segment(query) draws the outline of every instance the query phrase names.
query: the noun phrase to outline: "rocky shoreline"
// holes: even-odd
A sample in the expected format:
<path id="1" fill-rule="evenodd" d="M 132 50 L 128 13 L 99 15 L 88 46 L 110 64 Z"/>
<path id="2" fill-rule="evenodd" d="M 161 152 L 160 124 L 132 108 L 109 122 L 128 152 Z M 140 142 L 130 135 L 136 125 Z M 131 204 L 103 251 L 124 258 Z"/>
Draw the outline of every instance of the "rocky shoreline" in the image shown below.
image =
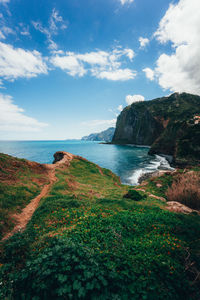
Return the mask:
<path id="1" fill-rule="evenodd" d="M 174 172 L 177 170 L 157 170 L 159 171 L 149 172 L 145 173 L 140 176 L 138 180 L 139 185 L 143 182 L 150 178 L 162 176 L 164 174 L 168 174 L 169 176 L 169 174 Z"/>

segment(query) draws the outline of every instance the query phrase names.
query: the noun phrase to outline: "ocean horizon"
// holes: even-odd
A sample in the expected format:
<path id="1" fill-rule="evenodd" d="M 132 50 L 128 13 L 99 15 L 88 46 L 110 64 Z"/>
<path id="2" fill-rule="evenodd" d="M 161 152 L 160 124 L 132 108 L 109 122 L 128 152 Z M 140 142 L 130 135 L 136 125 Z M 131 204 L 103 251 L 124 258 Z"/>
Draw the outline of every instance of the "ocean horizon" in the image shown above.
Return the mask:
<path id="1" fill-rule="evenodd" d="M 93 141 L 85 141 L 77 139 L 69 140 L 41 140 L 19 141 L 0 141 L 0 152 L 20 158 L 26 159 L 40 163 L 52 163 L 54 158 L 53 157 L 54 153 L 58 151 L 64 151 L 81 156 L 95 163 L 104 168 L 110 169 L 114 173 L 120 177 L 122 183 L 130 185 L 137 185 L 140 177 L 142 174 L 156 171 L 164 166 L 164 168 L 171 168 L 164 157 L 158 155 L 152 156 L 148 155 L 149 147 L 147 146 L 123 145 L 104 144 L 104 143 Z"/>

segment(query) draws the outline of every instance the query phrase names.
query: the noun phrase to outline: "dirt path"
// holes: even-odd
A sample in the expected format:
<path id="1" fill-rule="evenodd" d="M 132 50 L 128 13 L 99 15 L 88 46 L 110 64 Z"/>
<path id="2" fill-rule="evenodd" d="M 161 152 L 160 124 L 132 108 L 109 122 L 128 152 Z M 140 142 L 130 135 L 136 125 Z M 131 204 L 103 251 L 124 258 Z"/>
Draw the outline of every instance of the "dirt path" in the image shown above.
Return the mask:
<path id="1" fill-rule="evenodd" d="M 29 222 L 32 217 L 33 214 L 37 208 L 39 204 L 41 199 L 45 197 L 49 192 L 53 184 L 57 181 L 57 177 L 55 176 L 55 172 L 56 168 L 64 164 L 67 168 L 69 166 L 70 162 L 73 158 L 74 156 L 71 154 L 66 152 L 62 152 L 63 156 L 61 159 L 54 164 L 44 164 L 45 167 L 47 171 L 47 175 L 49 179 L 49 184 L 45 185 L 39 195 L 32 199 L 30 203 L 22 210 L 20 214 L 16 214 L 12 215 L 12 218 L 16 221 L 17 225 L 14 227 L 12 231 L 8 233 L 3 237 L 2 241 L 6 240 L 19 231 L 24 231 L 28 222 Z"/>

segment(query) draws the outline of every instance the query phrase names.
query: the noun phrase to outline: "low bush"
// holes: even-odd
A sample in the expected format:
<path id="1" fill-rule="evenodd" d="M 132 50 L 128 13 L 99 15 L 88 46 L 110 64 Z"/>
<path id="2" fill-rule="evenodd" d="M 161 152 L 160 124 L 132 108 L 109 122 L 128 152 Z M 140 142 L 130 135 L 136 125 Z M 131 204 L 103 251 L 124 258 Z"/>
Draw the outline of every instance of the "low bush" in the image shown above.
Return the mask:
<path id="1" fill-rule="evenodd" d="M 128 193 L 125 194 L 124 197 L 125 198 L 131 199 L 135 201 L 140 201 L 145 198 L 147 197 L 145 195 L 143 196 L 138 192 L 135 190 L 129 190 Z"/>
<path id="2" fill-rule="evenodd" d="M 176 201 L 181 203 L 193 209 L 200 209 L 200 172 L 195 172 L 191 171 L 189 172 L 180 174 L 175 180 L 167 191 L 166 194 L 168 201 Z"/>

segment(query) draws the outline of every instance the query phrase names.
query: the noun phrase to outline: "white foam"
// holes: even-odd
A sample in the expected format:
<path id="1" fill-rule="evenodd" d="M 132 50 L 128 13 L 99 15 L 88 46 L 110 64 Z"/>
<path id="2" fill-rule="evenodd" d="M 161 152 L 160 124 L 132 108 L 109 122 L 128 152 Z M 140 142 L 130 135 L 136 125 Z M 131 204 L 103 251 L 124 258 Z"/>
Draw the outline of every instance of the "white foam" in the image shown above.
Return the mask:
<path id="1" fill-rule="evenodd" d="M 155 155 L 157 160 L 159 160 L 160 164 L 159 166 L 161 170 L 162 169 L 174 170 L 174 168 L 170 166 L 170 165 L 167 159 L 163 156 Z"/>
<path id="2" fill-rule="evenodd" d="M 140 177 L 142 176 L 144 171 L 142 170 L 144 169 L 138 169 L 133 172 L 133 173 L 128 179 L 131 185 L 137 185 Z"/>
<path id="3" fill-rule="evenodd" d="M 139 178 L 144 174 L 151 173 L 160 170 L 173 170 L 175 169 L 171 167 L 167 160 L 164 156 L 156 155 L 155 154 L 155 158 L 154 158 L 150 161 L 148 165 L 143 168 L 137 169 L 133 171 L 133 173 L 128 179 L 131 185 L 138 185 L 139 183 Z"/>

